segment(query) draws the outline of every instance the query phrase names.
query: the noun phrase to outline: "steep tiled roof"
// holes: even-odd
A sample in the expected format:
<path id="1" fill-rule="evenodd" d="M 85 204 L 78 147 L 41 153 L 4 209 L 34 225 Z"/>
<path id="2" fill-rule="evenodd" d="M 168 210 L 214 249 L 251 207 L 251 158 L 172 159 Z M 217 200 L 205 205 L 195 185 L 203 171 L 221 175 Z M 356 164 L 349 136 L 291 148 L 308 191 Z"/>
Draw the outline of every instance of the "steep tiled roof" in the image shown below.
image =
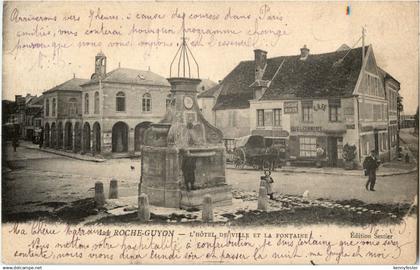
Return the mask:
<path id="1" fill-rule="evenodd" d="M 254 61 L 242 61 L 222 80 L 221 84 L 221 91 L 218 97 L 215 105 L 213 109 L 215 110 L 219 109 L 248 108 L 249 106 L 249 100 L 253 98 L 253 89 L 249 87 L 254 81 Z"/>
<path id="2" fill-rule="evenodd" d="M 102 82 L 122 83 L 137 84 L 147 85 L 166 86 L 171 86 L 167 80 L 167 79 L 157 74 L 150 71 L 146 71 L 126 68 L 118 68 L 106 74 L 105 78 L 102 79 Z M 85 83 L 85 85 L 99 82 L 98 81 L 98 78 L 94 78 Z"/>
<path id="3" fill-rule="evenodd" d="M 213 97 L 217 97 L 217 95 L 219 91 L 221 85 L 219 84 L 216 85 L 205 91 L 201 92 L 198 96 L 198 98 L 204 98 L 208 97 L 209 98 Z"/>
<path id="4" fill-rule="evenodd" d="M 56 91 L 82 91 L 82 88 L 79 86 L 88 81 L 87 79 L 74 78 L 67 81 L 48 90 L 42 94 L 49 93 Z"/>
<path id="5" fill-rule="evenodd" d="M 263 76 L 263 80 L 271 80 L 270 85 L 260 100 L 270 100 L 294 98 L 304 98 L 341 97 L 351 96 L 357 81 L 362 65 L 362 47 L 346 51 L 337 51 L 329 53 L 319 54 L 310 54 L 306 60 L 300 60 L 300 55 L 275 57 L 267 59 L 267 65 Z M 214 109 L 237 109 L 249 107 L 249 100 L 253 98 L 253 88 L 249 87 L 254 81 L 254 61 L 243 61 L 232 72 L 228 74 L 221 84 L 222 90 L 218 98 Z"/>

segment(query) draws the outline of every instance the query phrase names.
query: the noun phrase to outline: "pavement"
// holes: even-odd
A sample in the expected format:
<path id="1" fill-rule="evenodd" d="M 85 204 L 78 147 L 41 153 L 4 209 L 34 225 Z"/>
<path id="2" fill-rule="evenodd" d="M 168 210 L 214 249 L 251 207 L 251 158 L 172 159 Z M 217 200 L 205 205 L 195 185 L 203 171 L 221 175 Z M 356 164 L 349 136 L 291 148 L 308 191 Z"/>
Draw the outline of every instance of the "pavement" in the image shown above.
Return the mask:
<path id="1" fill-rule="evenodd" d="M 97 162 L 102 162 L 106 161 L 106 159 L 99 157 L 92 156 L 88 154 L 84 155 L 67 151 L 59 150 L 48 148 L 39 148 L 39 145 L 33 143 L 28 141 L 20 141 L 20 146 L 23 147 L 31 149 L 37 149 L 41 151 L 58 155 L 63 156 L 69 157 L 75 159 L 88 161 Z"/>

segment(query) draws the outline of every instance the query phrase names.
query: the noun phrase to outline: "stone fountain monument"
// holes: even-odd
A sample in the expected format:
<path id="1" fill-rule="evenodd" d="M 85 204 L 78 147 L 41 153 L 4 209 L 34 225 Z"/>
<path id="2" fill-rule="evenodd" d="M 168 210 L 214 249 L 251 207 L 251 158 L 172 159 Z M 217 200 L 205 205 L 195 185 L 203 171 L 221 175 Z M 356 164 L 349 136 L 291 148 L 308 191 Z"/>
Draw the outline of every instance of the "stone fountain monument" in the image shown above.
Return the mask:
<path id="1" fill-rule="evenodd" d="M 200 82 L 199 75 L 199 66 L 185 40 L 185 30 L 182 41 L 172 61 L 170 68 L 171 99 L 165 117 L 158 123 L 153 124 L 144 132 L 144 144 L 142 148 L 142 172 L 139 192 L 147 194 L 151 205 L 178 208 L 192 208 L 201 207 L 205 195 L 210 195 L 214 205 L 227 205 L 232 203 L 231 186 L 226 184 L 225 173 L 225 151 L 222 132 L 207 121 L 202 114 L 197 103 L 197 87 Z M 190 60 L 194 61 L 195 67 L 190 66 Z M 198 77 L 193 77 L 194 68 Z"/>

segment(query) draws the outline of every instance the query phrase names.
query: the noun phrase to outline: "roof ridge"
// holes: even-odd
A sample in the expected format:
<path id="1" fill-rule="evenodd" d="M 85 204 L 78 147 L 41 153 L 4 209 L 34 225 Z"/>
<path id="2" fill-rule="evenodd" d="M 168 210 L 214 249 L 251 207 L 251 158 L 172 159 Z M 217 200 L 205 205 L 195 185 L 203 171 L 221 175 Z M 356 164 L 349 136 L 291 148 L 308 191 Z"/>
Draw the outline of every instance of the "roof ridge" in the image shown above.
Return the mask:
<path id="1" fill-rule="evenodd" d="M 310 53 L 309 56 L 317 56 L 322 55 L 333 54 L 342 53 L 346 51 L 329 51 L 331 52 L 317 53 Z M 268 60 L 276 60 L 287 57 L 300 57 L 300 54 L 296 54 L 292 55 L 287 55 L 277 56 L 269 58 L 266 59 Z M 350 51 L 360 49 L 363 47 L 361 46 L 359 47 L 351 48 L 351 49 L 347 51 Z M 367 48 L 372 45 L 370 43 L 369 45 L 365 45 L 365 48 Z M 253 59 L 252 61 L 254 61 Z"/>

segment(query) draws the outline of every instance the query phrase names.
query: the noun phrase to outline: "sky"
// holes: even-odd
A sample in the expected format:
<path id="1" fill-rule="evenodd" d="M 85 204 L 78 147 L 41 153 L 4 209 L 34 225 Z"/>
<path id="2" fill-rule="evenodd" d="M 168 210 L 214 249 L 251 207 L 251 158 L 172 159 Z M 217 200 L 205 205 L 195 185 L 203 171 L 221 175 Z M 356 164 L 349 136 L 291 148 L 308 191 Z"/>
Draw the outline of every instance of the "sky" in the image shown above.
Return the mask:
<path id="1" fill-rule="evenodd" d="M 94 2 L 85 3 L 73 2 L 23 2 L 5 4 L 3 22 L 3 99 L 14 99 L 14 95 L 39 94 L 73 77 L 90 78 L 94 68 L 94 57 L 100 50 L 107 55 L 107 72 L 119 66 L 151 71 L 169 78 L 169 67 L 181 38 L 182 13 L 186 14 L 187 41 L 199 65 L 200 77 L 217 81 L 223 79 L 240 61 L 253 59 L 255 48 L 266 50 L 269 57 L 298 54 L 305 43 L 312 54 L 334 51 L 343 44 L 361 46 L 359 40 L 363 25 L 366 29 L 365 44 L 372 44 L 377 64 L 401 83 L 400 92 L 404 99 L 405 113 L 414 113 L 418 105 L 418 7 L 416 2 L 218 2 L 108 2 L 104 3 Z M 345 11 L 350 7 L 350 15 Z"/>

